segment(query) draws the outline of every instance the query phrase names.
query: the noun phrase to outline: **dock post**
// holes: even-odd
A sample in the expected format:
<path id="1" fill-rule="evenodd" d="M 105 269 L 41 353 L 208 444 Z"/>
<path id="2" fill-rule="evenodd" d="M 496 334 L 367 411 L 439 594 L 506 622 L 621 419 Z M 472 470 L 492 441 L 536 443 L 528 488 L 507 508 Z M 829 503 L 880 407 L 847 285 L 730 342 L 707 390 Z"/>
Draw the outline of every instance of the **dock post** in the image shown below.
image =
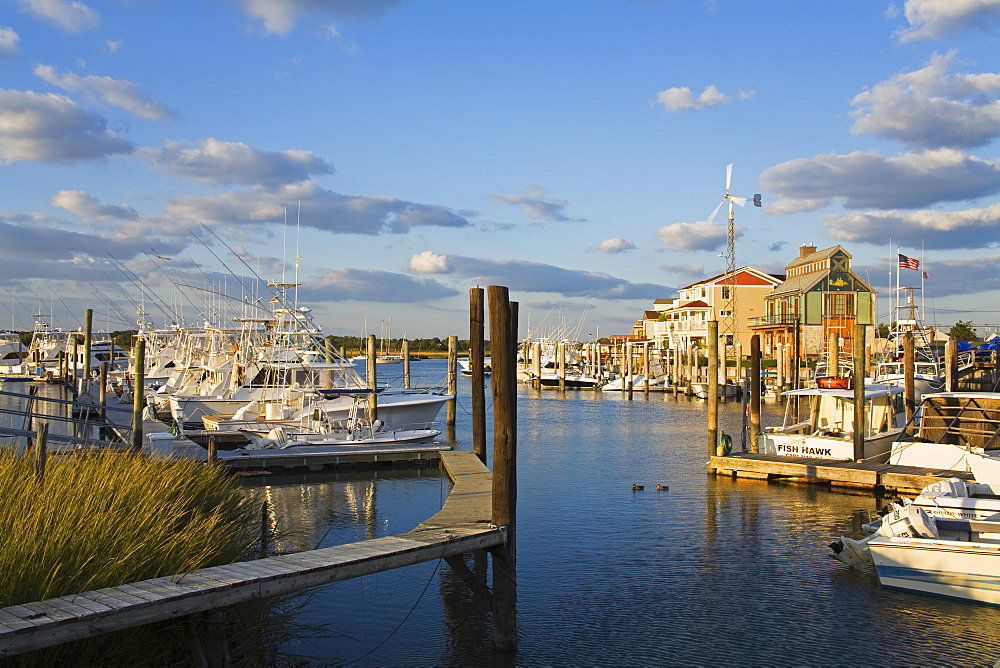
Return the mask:
<path id="1" fill-rule="evenodd" d="M 626 393 L 629 400 L 633 400 L 633 385 L 634 379 L 633 375 L 634 349 L 632 343 L 623 343 L 623 361 L 624 365 L 623 382 L 623 392 Z"/>
<path id="2" fill-rule="evenodd" d="M 447 426 L 454 427 L 456 423 L 457 385 L 456 381 L 457 371 L 457 336 L 451 334 L 448 338 L 447 384 L 447 391 L 452 397 L 447 403 Z"/>
<path id="3" fill-rule="evenodd" d="M 207 436 L 207 462 L 215 464 L 218 460 L 216 435 L 213 430 Z"/>
<path id="4" fill-rule="evenodd" d="M 470 343 L 469 360 L 471 376 L 472 436 L 472 449 L 482 462 L 486 465 L 485 373 L 484 328 L 485 324 L 484 305 L 484 290 L 479 287 L 470 289 Z"/>
<path id="5" fill-rule="evenodd" d="M 516 501 L 517 494 L 516 473 L 516 392 L 514 336 L 517 321 L 511 322 L 511 308 L 508 298 L 508 288 L 501 286 L 487 286 L 489 304 L 494 428 L 492 489 L 492 523 L 506 529 L 506 543 L 491 549 L 493 564 L 493 604 L 492 611 L 494 648 L 511 652 L 517 648 L 516 617 Z"/>
<path id="6" fill-rule="evenodd" d="M 102 422 L 106 422 L 107 387 L 108 377 L 108 367 L 109 363 L 106 361 L 102 361 L 100 366 L 99 377 L 99 385 L 98 400 L 100 407 L 99 417 Z"/>
<path id="7" fill-rule="evenodd" d="M 77 391 L 77 386 L 76 382 L 77 376 L 77 364 L 79 355 L 78 351 L 79 343 L 75 332 L 70 334 L 69 339 L 70 354 L 71 360 L 67 372 L 67 378 L 68 382 L 75 394 Z"/>
<path id="8" fill-rule="evenodd" d="M 853 365 L 856 373 L 853 380 L 854 396 L 854 414 L 853 437 L 854 459 L 859 462 L 865 460 L 864 443 L 866 430 L 865 399 L 865 376 L 863 371 L 865 364 L 865 347 L 858 342 L 864 342 L 865 332 L 865 324 L 855 324 L 853 352 Z"/>
<path id="9" fill-rule="evenodd" d="M 905 332 L 903 339 L 903 364 L 905 415 L 907 424 L 909 424 L 913 418 L 916 409 L 915 392 L 915 342 L 912 332 Z"/>
<path id="10" fill-rule="evenodd" d="M 707 322 L 708 363 L 707 386 L 708 420 L 708 472 L 714 472 L 711 462 L 711 457 L 716 456 L 719 442 L 718 431 L 718 402 L 719 380 L 718 366 L 719 362 L 719 325 L 717 320 L 713 319 Z"/>
<path id="11" fill-rule="evenodd" d="M 370 389 L 369 402 L 369 410 L 371 419 L 373 422 L 378 419 L 377 400 L 376 343 L 376 335 L 370 334 L 367 339 L 367 349 L 366 372 L 369 391 Z"/>
<path id="12" fill-rule="evenodd" d="M 403 339 L 401 346 L 401 352 L 403 359 L 403 387 L 409 389 L 411 381 L 410 372 L 411 372 L 410 365 L 410 356 L 409 345 L 410 343 L 408 339 Z"/>
<path id="13" fill-rule="evenodd" d="M 532 384 L 537 388 L 541 388 L 541 346 L 540 342 L 534 342 L 531 346 L 531 362 L 533 374 Z M 492 348 L 492 340 L 491 342 L 491 350 Z"/>
<path id="14" fill-rule="evenodd" d="M 566 390 L 566 347 L 564 342 L 557 342 L 557 363 L 558 385 L 560 390 Z"/>
<path id="15" fill-rule="evenodd" d="M 144 389 L 145 353 L 145 341 L 142 337 L 135 340 L 133 367 L 133 400 L 132 423 L 132 436 L 131 449 L 133 453 L 137 454 L 141 452 L 143 443 L 143 410 L 145 403 Z"/>
<path id="16" fill-rule="evenodd" d="M 761 357 L 760 334 L 755 334 L 751 337 L 750 346 L 750 376 L 749 389 L 750 401 L 749 406 L 750 426 L 749 453 L 759 453 L 759 435 L 761 428 Z"/>
<path id="17" fill-rule="evenodd" d="M 945 349 L 945 378 L 946 382 L 945 389 L 946 392 L 954 392 L 957 388 L 957 338 L 952 334 L 948 339 Z"/>
<path id="18" fill-rule="evenodd" d="M 837 332 L 831 331 L 828 334 L 828 343 L 827 350 L 828 354 L 827 375 L 835 377 L 840 375 L 840 355 L 839 336 Z"/>
<path id="19" fill-rule="evenodd" d="M 92 345 L 92 331 L 93 309 L 89 308 L 85 310 L 84 333 L 84 345 L 82 382 L 81 392 L 89 393 L 91 381 L 91 368 L 90 364 Z"/>
<path id="20" fill-rule="evenodd" d="M 643 342 L 643 375 L 645 376 L 646 380 L 644 387 L 644 396 L 648 398 L 650 390 L 650 375 L 651 371 L 650 354 L 650 342 Z M 661 367 L 662 365 L 662 357 L 661 359 Z"/>
<path id="21" fill-rule="evenodd" d="M 800 317 L 797 312 L 793 319 L 794 323 L 793 342 L 793 352 L 792 385 L 792 389 L 799 389 L 801 386 L 801 324 Z M 795 421 L 799 422 L 800 403 L 799 398 L 797 395 L 794 399 L 794 411 Z"/>

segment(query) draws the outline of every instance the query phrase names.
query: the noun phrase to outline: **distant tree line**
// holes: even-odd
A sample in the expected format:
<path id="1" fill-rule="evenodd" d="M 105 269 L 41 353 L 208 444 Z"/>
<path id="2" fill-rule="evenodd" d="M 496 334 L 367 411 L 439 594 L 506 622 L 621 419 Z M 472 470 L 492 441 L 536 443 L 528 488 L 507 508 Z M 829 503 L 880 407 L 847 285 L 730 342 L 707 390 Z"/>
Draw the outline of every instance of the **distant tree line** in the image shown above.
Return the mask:
<path id="1" fill-rule="evenodd" d="M 340 336 L 330 335 L 326 337 L 342 354 L 349 355 L 363 354 L 367 353 L 367 338 L 359 336 Z M 409 339 L 409 351 L 411 355 L 418 355 L 424 353 L 448 353 L 448 340 L 437 337 L 432 338 L 425 338 Z M 378 339 L 377 344 L 378 351 L 393 354 L 401 353 L 403 338 L 397 339 Z M 457 344 L 458 353 L 469 353 L 469 340 L 458 339 Z M 488 341 L 485 346 L 488 350 Z"/>

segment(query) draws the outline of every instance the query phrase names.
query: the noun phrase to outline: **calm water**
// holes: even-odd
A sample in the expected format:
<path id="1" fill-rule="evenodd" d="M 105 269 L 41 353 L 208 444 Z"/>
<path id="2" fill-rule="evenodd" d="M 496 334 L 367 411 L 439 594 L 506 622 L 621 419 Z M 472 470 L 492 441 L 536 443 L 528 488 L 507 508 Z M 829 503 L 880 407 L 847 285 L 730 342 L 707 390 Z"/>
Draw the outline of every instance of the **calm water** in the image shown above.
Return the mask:
<path id="1" fill-rule="evenodd" d="M 316 592 L 302 619 L 327 626 L 325 636 L 288 649 L 312 657 L 315 665 L 548 665 L 697 664 L 993 664 L 999 657 L 1000 609 L 881 589 L 873 572 L 855 571 L 828 557 L 827 544 L 856 525 L 858 511 L 873 511 L 885 501 L 808 486 L 711 477 L 705 474 L 706 412 L 704 403 L 655 394 L 629 402 L 616 393 L 518 389 L 518 652 L 508 655 L 492 650 L 488 609 L 441 563 L 429 563 L 333 585 Z M 307 549 L 407 531 L 438 510 L 449 489 L 447 478 L 426 472 L 255 480 L 274 501 L 284 549 Z M 460 377 L 456 448 L 471 450 L 469 380 Z M 411 372 L 429 384 L 444 378 L 444 361 L 414 361 Z M 742 408 L 730 403 L 719 410 L 723 430 L 738 435 Z M 764 423 L 780 420 L 773 404 Z M 647 485 L 644 491 L 632 492 L 632 483 Z M 656 483 L 669 485 L 669 491 L 656 491 Z"/>
<path id="2" fill-rule="evenodd" d="M 320 588 L 308 600 L 300 621 L 325 626 L 319 637 L 290 644 L 287 648 L 315 665 L 591 665 L 680 664 L 992 664 L 1000 658 L 998 609 L 881 589 L 873 571 L 855 571 L 828 557 L 826 545 L 839 535 L 853 532 L 858 511 L 873 511 L 884 502 L 866 495 L 829 492 L 817 487 L 711 477 L 705 474 L 706 411 L 703 403 L 654 394 L 628 402 L 618 394 L 518 388 L 518 652 L 509 655 L 492 651 L 488 607 L 466 588 L 443 562 L 422 564 Z M 269 498 L 281 551 L 302 550 L 406 532 L 440 508 L 451 484 L 435 470 L 415 472 L 273 476 L 247 480 L 248 492 Z M 456 448 L 471 449 L 469 379 L 460 378 Z M 444 377 L 444 361 L 413 362 L 414 383 L 435 383 Z M 738 434 L 742 408 L 730 403 L 720 410 L 723 431 Z M 766 425 L 779 419 L 772 404 Z M 632 492 L 632 483 L 647 485 L 644 491 Z M 656 491 L 656 483 L 669 485 L 669 491 Z"/>

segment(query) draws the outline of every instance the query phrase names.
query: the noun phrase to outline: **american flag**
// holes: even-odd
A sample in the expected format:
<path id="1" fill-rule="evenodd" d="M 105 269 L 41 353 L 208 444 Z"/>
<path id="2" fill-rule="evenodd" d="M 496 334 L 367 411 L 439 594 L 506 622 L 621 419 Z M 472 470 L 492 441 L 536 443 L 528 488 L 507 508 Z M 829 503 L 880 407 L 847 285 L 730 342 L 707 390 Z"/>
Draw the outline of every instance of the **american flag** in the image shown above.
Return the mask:
<path id="1" fill-rule="evenodd" d="M 922 272 L 922 278 L 926 280 L 927 279 L 929 279 L 930 275 L 928 272 Z"/>
<path id="2" fill-rule="evenodd" d="M 899 269 L 900 268 L 916 270 L 919 270 L 919 260 L 912 258 L 906 256 L 902 254 L 898 254 Z"/>

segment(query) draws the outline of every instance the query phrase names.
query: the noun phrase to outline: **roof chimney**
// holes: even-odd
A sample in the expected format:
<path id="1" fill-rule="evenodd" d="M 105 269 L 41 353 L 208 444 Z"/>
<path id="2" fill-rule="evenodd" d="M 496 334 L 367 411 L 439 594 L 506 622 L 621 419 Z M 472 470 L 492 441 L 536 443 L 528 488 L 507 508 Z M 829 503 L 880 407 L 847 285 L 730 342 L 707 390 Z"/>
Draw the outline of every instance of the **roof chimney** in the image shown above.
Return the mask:
<path id="1" fill-rule="evenodd" d="M 804 258 L 816 252 L 816 246 L 812 244 L 805 244 L 800 247 L 800 259 Z"/>

